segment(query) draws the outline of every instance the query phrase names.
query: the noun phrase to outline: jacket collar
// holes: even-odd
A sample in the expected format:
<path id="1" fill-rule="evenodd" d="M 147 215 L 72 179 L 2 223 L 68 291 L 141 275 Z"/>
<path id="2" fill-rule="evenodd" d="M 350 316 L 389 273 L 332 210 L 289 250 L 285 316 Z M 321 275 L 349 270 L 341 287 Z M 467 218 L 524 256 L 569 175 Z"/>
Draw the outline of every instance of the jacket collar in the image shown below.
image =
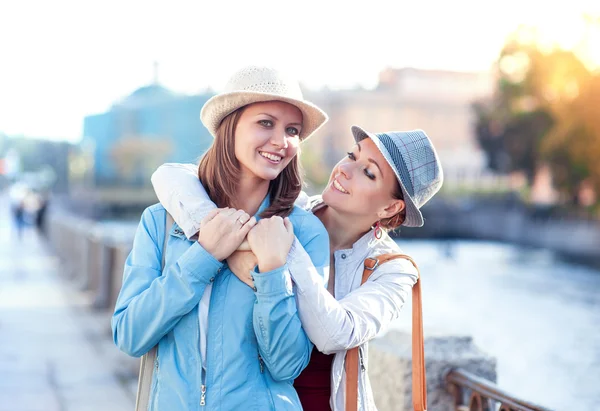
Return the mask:
<path id="1" fill-rule="evenodd" d="M 355 242 L 351 249 L 338 250 L 334 252 L 334 256 L 338 257 L 338 254 L 344 254 L 348 257 L 350 257 L 354 254 L 362 258 L 367 251 L 369 249 L 373 248 L 377 243 L 385 241 L 388 234 L 384 232 L 380 239 L 377 239 L 374 234 L 372 229 L 371 229 Z M 306 210 L 313 213 L 321 209 L 326 206 L 321 196 L 311 196 L 306 205 Z"/>

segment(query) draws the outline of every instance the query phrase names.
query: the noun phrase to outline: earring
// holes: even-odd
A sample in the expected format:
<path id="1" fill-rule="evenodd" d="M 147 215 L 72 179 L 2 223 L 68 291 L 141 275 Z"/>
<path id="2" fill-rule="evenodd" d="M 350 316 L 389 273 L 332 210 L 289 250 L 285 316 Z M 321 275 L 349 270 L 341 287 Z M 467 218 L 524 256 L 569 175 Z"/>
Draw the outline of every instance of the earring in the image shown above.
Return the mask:
<path id="1" fill-rule="evenodd" d="M 376 239 L 381 239 L 383 232 L 382 228 L 381 227 L 380 221 L 379 221 L 375 224 L 374 229 L 374 235 Z"/>

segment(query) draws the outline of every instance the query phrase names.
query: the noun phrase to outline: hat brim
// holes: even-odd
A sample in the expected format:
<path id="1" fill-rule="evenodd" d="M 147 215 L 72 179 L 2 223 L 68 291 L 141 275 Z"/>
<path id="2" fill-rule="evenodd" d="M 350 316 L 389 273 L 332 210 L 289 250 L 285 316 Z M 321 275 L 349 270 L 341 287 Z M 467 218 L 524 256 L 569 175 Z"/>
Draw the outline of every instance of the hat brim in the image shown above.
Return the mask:
<path id="1" fill-rule="evenodd" d="M 406 217 L 402 225 L 408 227 L 422 227 L 424 223 L 423 215 L 408 192 L 401 179 L 396 167 L 393 162 L 389 153 L 379 138 L 375 135 L 366 131 L 358 126 L 352 126 L 351 128 L 354 138 L 357 143 L 367 138 L 371 139 L 387 161 L 396 176 L 402 191 L 406 208 Z"/>
<path id="2" fill-rule="evenodd" d="M 302 112 L 303 118 L 303 124 L 300 136 L 301 140 L 306 140 L 327 122 L 328 118 L 327 114 L 314 104 L 305 100 L 301 100 L 285 97 L 279 95 L 252 91 L 235 91 L 233 92 L 219 94 L 209 99 L 204 105 L 200 114 L 200 118 L 213 137 L 216 137 L 216 132 L 222 121 L 225 117 L 240 108 L 250 104 L 262 102 L 275 101 L 280 101 L 288 103 L 295 106 Z"/>

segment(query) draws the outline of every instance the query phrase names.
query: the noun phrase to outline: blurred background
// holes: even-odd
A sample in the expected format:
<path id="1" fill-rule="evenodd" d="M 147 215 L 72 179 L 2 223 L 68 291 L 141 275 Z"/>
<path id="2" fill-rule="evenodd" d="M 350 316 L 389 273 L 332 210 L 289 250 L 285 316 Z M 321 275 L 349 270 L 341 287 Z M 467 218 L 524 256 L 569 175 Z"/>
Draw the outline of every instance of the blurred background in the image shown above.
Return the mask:
<path id="1" fill-rule="evenodd" d="M 266 64 L 284 68 L 299 77 L 306 97 L 327 111 L 331 120 L 302 149 L 308 194 L 320 193 L 333 166 L 353 144 L 349 126 L 356 124 L 372 132 L 421 128 L 431 137 L 441 158 L 446 178 L 442 191 L 423 209 L 427 224 L 421 229 L 403 229 L 396 234 L 399 245 L 419 262 L 423 276 L 426 336 L 470 336 L 480 355 L 493 362 L 493 374 L 485 379 L 513 397 L 558 410 L 600 410 L 600 2 L 578 0 L 556 3 L 516 0 L 497 2 L 327 2 L 308 0 L 292 4 L 277 2 L 31 1 L 0 3 L 0 410 L 132 410 L 134 405 L 138 361 L 118 352 L 111 341 L 109 320 L 119 288 L 123 265 L 143 208 L 156 202 L 149 176 L 163 162 L 195 163 L 213 140 L 198 118 L 202 104 L 223 87 L 230 74 L 246 64 Z M 394 329 L 410 329 L 409 308 Z"/>

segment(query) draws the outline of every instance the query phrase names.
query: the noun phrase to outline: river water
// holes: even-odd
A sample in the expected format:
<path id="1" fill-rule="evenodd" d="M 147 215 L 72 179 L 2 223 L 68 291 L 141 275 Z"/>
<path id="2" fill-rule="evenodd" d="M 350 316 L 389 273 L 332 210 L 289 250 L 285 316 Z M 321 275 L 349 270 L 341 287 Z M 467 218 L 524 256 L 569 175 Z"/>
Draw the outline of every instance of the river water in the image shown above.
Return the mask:
<path id="1" fill-rule="evenodd" d="M 550 252 L 488 242 L 399 240 L 400 246 L 418 262 L 422 275 L 425 334 L 470 335 L 481 350 L 497 358 L 498 386 L 520 398 L 558 410 L 600 410 L 600 271 L 560 260 Z M 396 325 L 399 329 L 408 330 L 410 326 L 410 304 L 406 303 L 405 311 Z"/>

